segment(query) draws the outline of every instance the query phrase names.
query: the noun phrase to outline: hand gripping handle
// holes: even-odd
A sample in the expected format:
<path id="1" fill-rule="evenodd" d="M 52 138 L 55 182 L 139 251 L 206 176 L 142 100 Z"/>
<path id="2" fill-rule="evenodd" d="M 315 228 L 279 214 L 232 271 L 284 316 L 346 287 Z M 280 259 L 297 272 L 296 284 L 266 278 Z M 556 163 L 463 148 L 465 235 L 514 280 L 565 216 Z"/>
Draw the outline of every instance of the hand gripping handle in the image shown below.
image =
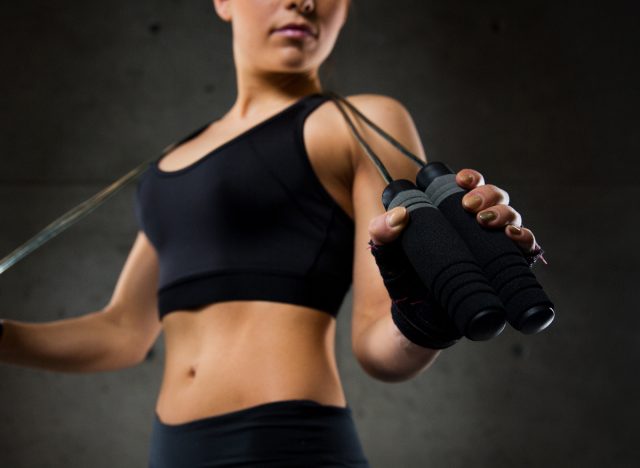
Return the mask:
<path id="1" fill-rule="evenodd" d="M 484 228 L 477 221 L 474 214 L 465 211 L 462 205 L 462 198 L 467 192 L 456 183 L 454 172 L 441 162 L 430 162 L 417 175 L 417 185 L 426 195 L 430 202 L 439 209 L 461 237 L 487 276 L 490 283 L 497 293 L 505 307 L 507 321 L 516 329 L 526 334 L 538 333 L 550 325 L 555 315 L 552 303 L 542 288 L 526 261 L 522 252 L 513 241 L 503 232 Z"/>
<path id="2" fill-rule="evenodd" d="M 407 225 L 399 238 L 404 251 L 421 280 L 452 319 L 460 333 L 472 340 L 487 340 L 500 334 L 505 326 L 505 312 L 501 303 L 466 245 L 442 214 L 412 182 L 404 179 L 398 179 L 389 184 L 383 192 L 383 203 L 387 211 L 401 205 L 406 207 L 410 217 Z"/>

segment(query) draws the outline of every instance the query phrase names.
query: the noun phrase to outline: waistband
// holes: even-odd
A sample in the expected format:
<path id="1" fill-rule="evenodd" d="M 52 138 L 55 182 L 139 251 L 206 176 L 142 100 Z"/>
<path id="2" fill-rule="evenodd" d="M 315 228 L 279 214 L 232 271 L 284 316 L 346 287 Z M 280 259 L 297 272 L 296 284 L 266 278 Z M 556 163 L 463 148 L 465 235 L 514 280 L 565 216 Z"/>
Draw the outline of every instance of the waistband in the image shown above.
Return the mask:
<path id="1" fill-rule="evenodd" d="M 325 416 L 333 417 L 340 416 L 352 417 L 352 412 L 350 406 L 343 407 L 323 404 L 307 399 L 291 399 L 265 403 L 234 411 L 177 424 L 166 424 L 160 420 L 158 414 L 154 412 L 155 423 L 160 426 L 166 431 L 181 432 L 195 430 L 201 428 L 213 429 L 217 428 L 224 429 L 232 425 L 257 422 L 258 423 L 262 420 L 268 420 L 272 415 L 280 420 L 287 417 L 296 418 L 310 416 L 315 418 Z"/>

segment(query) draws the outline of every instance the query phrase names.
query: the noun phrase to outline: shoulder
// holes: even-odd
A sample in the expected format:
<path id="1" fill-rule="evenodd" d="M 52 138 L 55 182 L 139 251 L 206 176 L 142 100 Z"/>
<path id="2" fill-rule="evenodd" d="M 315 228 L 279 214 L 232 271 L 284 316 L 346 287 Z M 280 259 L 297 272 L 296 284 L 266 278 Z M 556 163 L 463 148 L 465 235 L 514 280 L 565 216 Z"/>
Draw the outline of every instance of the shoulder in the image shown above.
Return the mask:
<path id="1" fill-rule="evenodd" d="M 382 179 L 375 166 L 356 139 L 338 108 L 332 100 L 327 100 L 312 112 L 304 126 L 303 137 L 312 166 L 321 180 L 329 180 L 354 199 L 362 197 L 370 197 L 369 193 L 356 194 L 358 192 L 375 191 L 384 189 L 384 185 L 380 186 Z M 374 94 L 346 95 L 347 100 L 364 115 L 420 158 L 425 159 L 420 139 L 411 117 L 405 106 L 395 98 Z M 347 111 L 356 129 L 381 160 L 393 178 L 414 178 L 417 171 L 416 165 L 402 154 L 353 112 Z"/>
<path id="2" fill-rule="evenodd" d="M 391 124 L 405 125 L 410 123 L 413 125 L 411 116 L 405 105 L 395 98 L 389 96 L 377 94 L 355 94 L 355 95 L 342 96 L 363 114 L 372 120 L 387 121 Z M 343 126 L 343 118 L 335 103 L 330 99 L 320 106 L 315 114 L 318 114 L 319 120 L 325 120 L 325 124 L 332 122 Z M 349 113 L 351 117 L 359 120 L 351 111 Z"/>
<path id="3" fill-rule="evenodd" d="M 366 117 L 385 132 L 390 135 L 422 160 L 426 161 L 422 144 L 419 134 L 412 117 L 406 106 L 397 99 L 389 96 L 376 94 L 360 94 L 347 96 L 346 99 Z M 351 111 L 350 115 L 357 129 L 391 172 L 395 170 L 400 177 L 415 172 L 415 163 L 406 158 L 361 118 Z M 359 163 L 368 158 L 352 134 L 351 138 L 356 145 L 355 152 Z"/>
<path id="4" fill-rule="evenodd" d="M 422 154 L 422 149 L 412 117 L 406 106 L 396 98 L 379 94 L 356 94 L 343 97 L 366 117 L 374 123 L 417 154 Z M 364 155 L 358 143 L 337 106 L 333 101 L 329 100 L 319 107 L 311 123 L 311 127 L 315 127 L 325 135 L 332 134 L 331 143 L 334 150 L 348 151 L 352 156 L 353 168 L 361 163 Z M 346 110 L 356 128 L 367 142 L 380 149 L 387 153 L 390 148 L 386 142 L 357 115 L 352 111 Z"/>
<path id="5" fill-rule="evenodd" d="M 377 94 L 355 94 L 355 95 L 342 96 L 363 114 L 371 120 L 380 125 L 385 122 L 393 126 L 413 125 L 413 121 L 411 116 L 405 105 L 395 98 L 389 96 Z M 333 102 L 324 104 L 334 116 L 339 115 L 339 110 Z M 353 112 L 349 112 L 350 116 L 356 120 L 360 120 Z M 340 121 L 342 121 L 342 116 L 340 115 Z"/>
<path id="6" fill-rule="evenodd" d="M 387 117 L 406 118 L 411 119 L 410 114 L 404 104 L 397 99 L 386 95 L 376 94 L 358 94 L 354 95 L 345 96 L 345 98 L 364 113 L 369 112 L 383 118 Z"/>

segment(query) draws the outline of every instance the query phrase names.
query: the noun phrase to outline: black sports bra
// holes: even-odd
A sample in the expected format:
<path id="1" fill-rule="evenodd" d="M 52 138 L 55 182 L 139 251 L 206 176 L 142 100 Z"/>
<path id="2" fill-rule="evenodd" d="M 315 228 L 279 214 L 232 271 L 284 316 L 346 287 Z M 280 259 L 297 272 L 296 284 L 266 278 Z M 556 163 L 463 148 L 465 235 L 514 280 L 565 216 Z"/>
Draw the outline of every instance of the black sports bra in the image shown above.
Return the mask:
<path id="1" fill-rule="evenodd" d="M 307 306 L 324 311 L 335 316 L 351 283 L 353 259 L 354 223 L 323 187 L 309 162 L 303 139 L 303 125 L 308 115 L 330 97 L 320 94 L 309 95 L 222 145 L 187 167 L 170 172 L 160 170 L 157 161 L 151 163 L 138 181 L 134 207 L 138 223 L 157 251 L 160 265 L 158 300 L 160 318 L 171 311 L 195 309 L 214 302 L 236 300 L 267 300 Z M 186 138 L 193 138 L 203 131 L 205 127 Z"/>

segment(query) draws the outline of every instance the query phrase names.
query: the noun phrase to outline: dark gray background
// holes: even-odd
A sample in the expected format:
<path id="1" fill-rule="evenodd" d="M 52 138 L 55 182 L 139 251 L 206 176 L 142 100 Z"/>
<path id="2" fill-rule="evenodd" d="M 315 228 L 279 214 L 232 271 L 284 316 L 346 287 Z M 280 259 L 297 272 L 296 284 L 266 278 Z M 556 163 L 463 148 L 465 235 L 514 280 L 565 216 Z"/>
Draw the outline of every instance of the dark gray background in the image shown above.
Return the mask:
<path id="1" fill-rule="evenodd" d="M 350 350 L 350 294 L 339 313 L 338 352 L 340 370 L 366 453 L 374 467 L 628 467 L 638 460 L 638 330 L 640 322 L 637 306 L 640 165 L 638 32 L 640 11 L 637 2 L 527 1 L 428 0 L 418 1 L 358 0 L 327 71 L 326 86 L 342 93 L 381 93 L 400 99 L 412 113 L 430 158 L 443 160 L 456 168 L 473 167 L 511 194 L 512 202 L 547 251 L 548 266 L 537 266 L 537 275 L 557 305 L 557 321 L 541 335 L 524 336 L 509 328 L 497 338 L 484 344 L 465 341 L 444 352 L 429 371 L 401 385 L 374 381 L 359 368 Z M 223 113 L 233 103 L 235 88 L 228 27 L 218 20 L 209 1 L 149 0 L 97 2 L 27 0 L 4 3 L 0 23 L 2 68 L 0 102 L 0 255 L 6 254 L 45 225 L 187 132 Z M 148 360 L 138 367 L 116 372 L 76 375 L 0 366 L 0 460 L 3 467 L 145 467 L 154 405 L 163 363 L 162 336 Z M 96 311 L 107 303 L 136 231 L 130 187 L 91 216 L 0 277 L 0 317 L 31 322 L 44 322 Z"/>

